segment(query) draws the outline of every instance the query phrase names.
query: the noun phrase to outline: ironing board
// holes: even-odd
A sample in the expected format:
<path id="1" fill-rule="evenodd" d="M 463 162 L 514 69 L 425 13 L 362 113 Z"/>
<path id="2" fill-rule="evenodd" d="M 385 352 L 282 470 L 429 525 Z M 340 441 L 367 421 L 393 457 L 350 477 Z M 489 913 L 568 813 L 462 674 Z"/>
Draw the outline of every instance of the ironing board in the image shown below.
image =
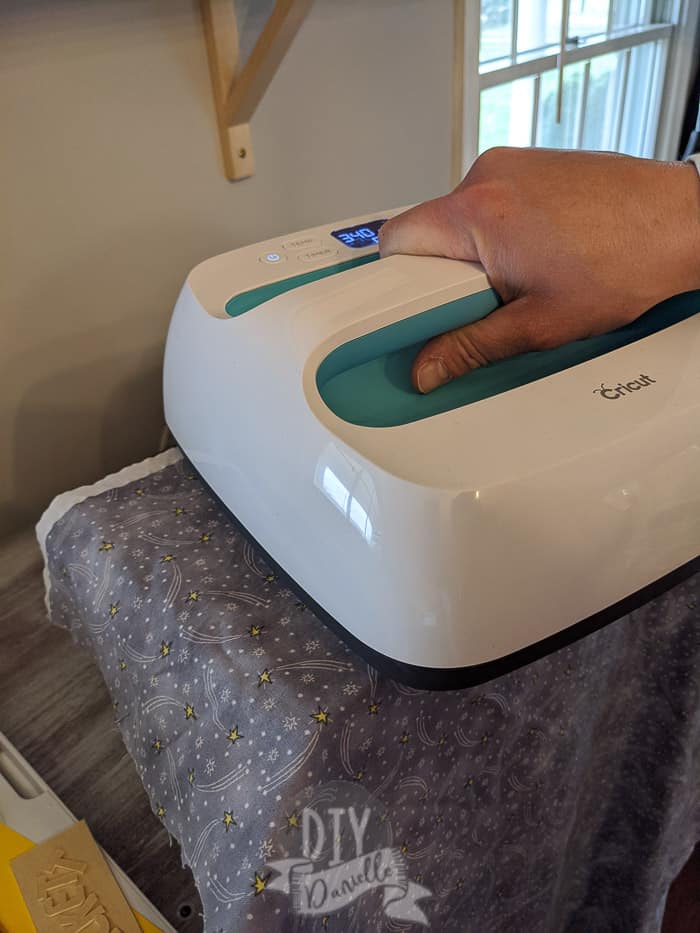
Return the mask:
<path id="1" fill-rule="evenodd" d="M 157 814 L 178 843 L 201 893 L 207 931 L 351 931 L 429 929 L 475 933 L 597 933 L 651 933 L 660 929 L 667 889 L 700 838 L 700 575 L 627 617 L 540 661 L 479 687 L 444 693 L 421 692 L 383 678 L 357 658 L 281 584 L 176 449 L 54 500 L 37 528 L 46 562 L 47 605 L 52 619 L 95 657 L 114 701 L 115 720 Z M 346 877 L 353 869 L 346 848 L 329 876 L 333 829 L 326 834 L 325 856 L 302 847 L 303 824 L 312 808 L 323 823 L 334 807 L 343 820 L 351 805 L 371 812 L 361 851 L 383 851 L 394 885 L 371 878 L 356 894 L 303 907 L 303 883 L 326 858 L 326 881 Z M 345 847 L 351 835 L 345 823 L 337 836 Z"/>

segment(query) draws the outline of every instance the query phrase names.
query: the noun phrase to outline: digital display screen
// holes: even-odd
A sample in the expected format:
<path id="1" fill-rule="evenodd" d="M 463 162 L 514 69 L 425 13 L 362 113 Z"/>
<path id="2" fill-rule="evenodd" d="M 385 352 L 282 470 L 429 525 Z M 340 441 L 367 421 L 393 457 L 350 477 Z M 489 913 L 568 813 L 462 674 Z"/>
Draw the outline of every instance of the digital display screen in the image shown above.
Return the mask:
<path id="1" fill-rule="evenodd" d="M 345 245 L 352 248 L 360 248 L 374 245 L 378 245 L 378 232 L 381 226 L 385 223 L 385 219 L 378 219 L 354 226 L 332 231 L 331 235 Z"/>

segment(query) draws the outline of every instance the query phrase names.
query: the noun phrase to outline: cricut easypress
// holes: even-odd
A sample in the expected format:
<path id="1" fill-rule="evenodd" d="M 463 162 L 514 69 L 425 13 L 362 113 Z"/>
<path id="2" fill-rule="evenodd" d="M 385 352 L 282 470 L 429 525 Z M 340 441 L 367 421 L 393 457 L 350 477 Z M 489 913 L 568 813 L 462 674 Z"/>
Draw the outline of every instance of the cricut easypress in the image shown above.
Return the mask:
<path id="1" fill-rule="evenodd" d="M 658 305 L 632 325 L 607 335 L 489 365 L 423 397 L 410 387 L 410 364 L 425 339 L 490 313 L 500 302 L 479 265 L 437 258 L 397 256 L 377 261 L 377 231 L 392 211 L 316 228 L 229 252 L 201 263 L 189 274 L 174 311 L 165 353 L 164 386 L 167 424 L 187 456 L 218 497 L 325 621 L 374 666 L 415 687 L 448 688 L 477 683 L 530 661 L 628 612 L 700 567 L 700 312 L 700 292 L 687 293 Z"/>

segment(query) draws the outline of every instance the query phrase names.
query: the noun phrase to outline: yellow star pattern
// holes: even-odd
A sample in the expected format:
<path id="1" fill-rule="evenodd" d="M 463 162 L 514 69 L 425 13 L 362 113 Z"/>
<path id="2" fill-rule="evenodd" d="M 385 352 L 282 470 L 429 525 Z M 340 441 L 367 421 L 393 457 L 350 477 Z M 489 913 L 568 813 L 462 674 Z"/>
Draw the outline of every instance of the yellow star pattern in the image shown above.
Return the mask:
<path id="1" fill-rule="evenodd" d="M 227 833 L 231 826 L 238 825 L 231 811 L 224 811 L 224 816 L 222 821 L 224 825 Z"/>
<path id="2" fill-rule="evenodd" d="M 206 577 L 204 582 L 196 578 L 188 580 L 188 585 L 207 585 L 208 587 L 206 594 L 198 589 L 186 590 L 186 584 L 179 593 L 180 607 L 183 600 L 188 604 L 186 608 L 191 610 L 190 603 L 196 613 L 201 609 L 209 609 L 214 591 L 210 589 L 211 583 Z M 324 736 L 329 737 L 336 729 L 336 724 L 340 721 L 338 717 L 344 718 L 333 703 L 329 702 L 329 707 L 324 707 L 319 703 L 320 697 L 317 698 L 312 696 L 311 701 L 317 703 L 317 710 L 308 715 L 319 727 L 318 732 L 322 732 Z M 252 641 L 257 639 L 257 647 L 248 642 L 248 650 L 262 655 L 262 649 L 258 646 L 268 644 L 268 639 L 272 640 L 274 633 L 267 624 L 251 622 L 247 618 L 239 630 L 245 639 L 246 633 Z M 278 667 L 271 669 L 266 668 L 258 674 L 257 686 L 260 688 L 264 685 L 273 685 L 273 679 L 271 675 L 273 669 L 275 672 L 275 677 L 274 682 L 275 688 L 274 692 L 272 689 L 263 691 L 263 695 L 257 695 L 259 702 L 267 702 L 264 698 L 269 697 L 269 703 L 273 703 L 282 682 L 277 680 L 278 676 L 284 678 L 282 671 L 279 665 L 284 663 L 279 659 L 271 662 L 278 664 Z M 259 894 L 264 893 L 269 885 L 270 875 L 265 873 L 269 870 L 269 866 L 262 864 L 265 859 L 261 859 L 261 871 L 254 870 L 254 880 L 250 885 L 256 898 Z M 198 534 L 195 530 L 190 529 L 194 539 L 203 545 L 208 545 L 215 537 L 217 543 L 212 547 L 217 552 L 220 544 L 223 545 L 223 538 L 219 528 L 215 527 L 211 532 L 204 530 Z M 377 698 L 364 692 L 364 698 L 361 693 L 357 698 L 360 703 L 364 702 L 366 705 L 367 715 L 378 717 L 382 705 L 381 698 Z M 161 555 L 159 559 L 157 555 L 160 548 L 154 549 L 153 559 L 155 563 L 159 560 L 163 565 L 176 561 L 181 570 L 183 557 L 180 548 L 176 542 L 172 541 L 173 546 L 178 546 L 178 556 L 170 552 L 165 553 L 161 549 Z M 202 719 L 203 723 L 207 718 L 207 710 L 203 711 L 201 705 L 202 700 L 197 702 L 200 707 L 200 712 L 198 717 L 193 702 L 197 697 L 193 697 L 193 701 L 187 702 L 180 707 L 184 713 L 186 721 Z M 151 748 L 158 756 L 167 748 L 169 757 L 171 751 L 174 746 L 170 746 L 170 734 L 161 729 L 167 737 L 165 741 L 157 737 L 153 739 Z M 238 826 L 237 820 L 232 811 L 226 810 L 219 811 L 222 815 L 219 819 L 220 826 L 223 825 L 227 834 L 233 828 Z M 285 815 L 287 833 L 301 830 L 301 814 L 294 810 L 291 814 Z M 177 657 L 177 650 L 173 655 L 173 641 L 167 641 L 163 640 L 160 644 L 160 649 L 155 648 L 161 659 Z M 234 745 L 245 737 L 239 732 L 239 723 L 228 730 L 221 732 L 222 740 L 224 735 L 231 745 Z M 395 732 L 393 741 L 403 746 L 407 746 L 413 737 L 406 727 L 398 737 Z M 356 782 L 363 782 L 368 779 L 363 767 L 357 768 L 358 762 L 356 762 L 356 768 L 355 773 L 348 769 L 352 780 Z M 134 663 L 132 654 L 130 652 L 130 659 L 128 663 L 124 658 L 118 658 L 118 671 L 131 671 Z M 436 744 L 443 747 L 447 746 L 445 754 L 448 754 L 450 750 L 451 738 L 446 733 L 440 734 L 438 731 L 438 739 Z M 117 615 L 121 613 L 120 604 L 119 600 L 109 604 L 108 614 L 110 618 L 114 620 Z M 187 767 L 187 779 L 188 783 L 194 790 L 197 781 L 195 769 Z M 263 572 L 258 578 L 259 583 L 261 576 L 263 582 L 270 584 L 275 583 L 277 579 L 276 575 L 272 572 L 267 573 Z M 179 506 L 173 506 L 171 501 L 170 507 L 166 505 L 166 509 L 173 510 L 175 516 L 182 516 L 188 512 L 185 507 Z M 99 549 L 100 552 L 108 553 L 115 548 L 115 544 L 110 541 L 103 540 Z M 166 817 L 166 806 L 158 802 L 155 812 L 158 818 L 163 821 Z M 400 846 L 400 853 L 405 856 L 409 850 L 409 843 L 405 839 Z M 467 777 L 466 782 L 463 786 L 467 790 L 474 788 L 475 782 L 473 777 Z M 330 918 L 325 915 L 322 918 L 322 927 L 325 931 L 329 927 Z M 488 734 L 483 734 L 480 738 L 481 745 L 488 744 L 491 738 Z M 142 496 L 146 494 L 145 490 L 139 487 L 135 491 L 136 496 Z M 132 609 L 128 608 L 130 604 L 127 601 L 127 607 L 124 611 L 127 617 L 132 613 Z M 114 630 L 120 629 L 123 624 L 124 617 L 123 615 L 118 627 L 115 621 Z M 202 729 L 201 723 L 192 727 L 192 730 L 196 732 Z M 436 818 L 436 825 L 443 824 L 443 818 L 440 816 Z M 234 756 L 237 757 L 245 750 L 243 748 L 234 752 Z M 167 577 L 170 574 L 164 568 L 161 578 Z M 108 568 L 114 559 L 110 557 L 110 561 L 106 561 L 104 566 Z M 169 634 L 168 628 L 161 629 L 160 634 Z M 333 717 L 330 716 L 330 706 L 333 706 L 335 711 Z M 102 605 L 102 617 L 104 620 L 104 605 L 108 602 L 105 600 Z M 383 815 L 379 818 L 382 823 L 387 819 L 387 815 Z M 179 578 L 177 568 L 174 568 L 174 570 L 179 586 Z M 168 799 L 167 810 L 172 810 L 172 805 Z M 136 509 L 140 508 L 132 501 L 131 508 Z M 194 607 L 194 603 L 202 602 L 202 607 Z M 334 725 L 332 731 L 329 725 L 331 719 L 333 719 Z M 150 652 L 151 658 L 145 658 L 145 660 L 153 660 L 152 647 Z M 250 745 L 250 725 L 247 725 L 248 731 L 249 743 Z M 234 842 L 238 835 L 238 828 L 232 839 Z M 187 478 L 196 479 L 195 474 L 190 474 Z M 120 538 L 120 546 L 122 546 L 121 555 L 124 551 L 123 543 Z M 266 635 L 265 642 L 262 641 L 262 634 Z M 221 755 L 226 750 L 220 746 Z M 163 545 L 168 546 L 165 541 L 162 541 L 161 548 Z M 157 683 L 157 678 L 154 678 L 151 683 Z M 373 775 L 373 770 L 370 765 L 370 774 Z M 407 750 L 408 755 L 412 754 L 411 750 Z M 183 590 L 186 594 L 183 599 L 182 595 Z M 329 726 L 329 729 L 321 729 L 325 726 Z M 335 930 L 335 925 L 331 923 L 331 927 Z M 151 759 L 152 762 L 155 768 L 155 760 Z M 411 845 L 418 845 L 415 840 Z M 235 800 L 228 801 L 229 802 L 236 804 Z M 202 777 L 203 782 L 209 779 Z M 211 549 L 208 549 L 206 553 L 211 553 Z M 162 665 L 164 669 L 170 665 Z M 148 504 L 144 503 L 142 510 Z M 248 626 L 247 632 L 245 626 L 246 622 Z M 158 638 L 154 639 L 156 646 Z M 118 705 L 114 703 L 115 711 Z M 383 712 L 383 722 L 386 716 Z M 300 604 L 299 609 L 305 608 Z M 439 757 L 444 758 L 442 752 Z M 198 774 L 200 770 L 196 764 Z M 370 783 L 375 779 L 372 776 Z M 120 594 L 114 593 L 113 597 Z M 113 527 L 107 530 L 115 530 Z M 265 660 L 261 658 L 261 664 Z M 255 692 L 251 696 L 256 697 Z M 253 684 L 249 681 L 251 688 Z M 245 882 L 243 879 L 243 884 L 245 888 Z M 224 715 L 224 722 L 227 717 Z M 412 749 L 415 751 L 415 744 Z M 205 552 L 200 552 L 200 556 Z M 174 514 L 171 510 L 170 515 Z M 410 725 L 407 721 L 406 726 Z M 187 522 L 192 520 L 188 518 Z M 114 662 L 112 657 L 112 666 Z M 404 756 L 402 752 L 400 757 Z"/>
<path id="3" fill-rule="evenodd" d="M 298 813 L 294 812 L 290 815 L 286 816 L 287 825 L 287 829 L 298 829 L 300 824 L 299 823 Z"/>
<path id="4" fill-rule="evenodd" d="M 229 730 L 227 735 L 227 739 L 233 744 L 244 737 L 239 733 L 239 727 L 237 724 L 233 729 Z"/>
<path id="5" fill-rule="evenodd" d="M 323 709 L 319 704 L 318 711 L 309 715 L 313 719 L 322 726 L 328 724 L 330 717 L 329 717 L 327 709 Z"/>

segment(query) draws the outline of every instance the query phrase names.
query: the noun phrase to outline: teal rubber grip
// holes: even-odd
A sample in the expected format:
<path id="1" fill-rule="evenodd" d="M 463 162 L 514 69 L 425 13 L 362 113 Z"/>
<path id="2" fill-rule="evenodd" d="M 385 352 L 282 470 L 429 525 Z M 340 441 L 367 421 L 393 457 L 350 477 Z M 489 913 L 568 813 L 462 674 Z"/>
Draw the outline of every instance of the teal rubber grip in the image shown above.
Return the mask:
<path id="1" fill-rule="evenodd" d="M 499 300 L 495 292 L 489 289 L 423 312 L 348 342 L 332 351 L 322 362 L 317 371 L 316 380 L 319 393 L 330 410 L 349 423 L 369 427 L 387 427 L 404 425 L 477 402 L 552 375 L 632 343 L 691 317 L 700 310 L 700 291 L 688 292 L 660 303 L 629 325 L 604 335 L 572 342 L 557 349 L 523 354 L 473 371 L 424 396 L 413 388 L 410 378 L 412 365 L 417 353 L 430 337 L 484 317 L 498 306 Z"/>
<path id="2" fill-rule="evenodd" d="M 232 317 L 237 317 L 252 310 L 277 296 L 310 283 L 368 263 L 376 260 L 380 257 L 377 251 L 366 255 L 294 275 L 278 281 L 264 285 L 239 293 L 228 300 L 225 306 L 226 313 Z"/>

